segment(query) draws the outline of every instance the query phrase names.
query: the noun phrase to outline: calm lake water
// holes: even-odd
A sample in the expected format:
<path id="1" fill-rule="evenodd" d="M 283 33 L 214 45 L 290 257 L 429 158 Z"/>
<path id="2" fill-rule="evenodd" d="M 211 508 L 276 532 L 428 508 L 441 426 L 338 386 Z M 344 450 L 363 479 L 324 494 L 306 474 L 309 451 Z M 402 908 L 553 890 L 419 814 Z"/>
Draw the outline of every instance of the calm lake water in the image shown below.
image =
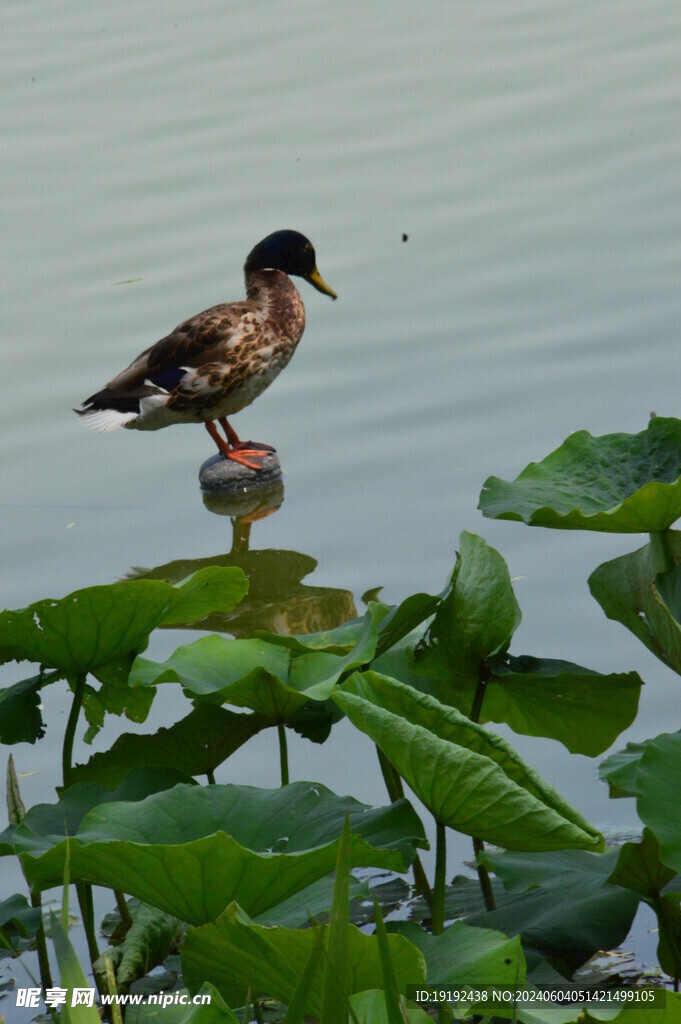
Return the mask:
<path id="1" fill-rule="evenodd" d="M 644 429 L 650 411 L 679 416 L 681 224 L 681 8 L 677 1 L 435 2 L 165 0 L 163 4 L 24 1 L 3 4 L 0 40 L 3 380 L 0 418 L 2 605 L 12 607 L 171 562 L 225 556 L 232 543 L 230 520 L 205 508 L 196 473 L 213 446 L 201 427 L 97 435 L 84 430 L 70 409 L 190 313 L 243 296 L 242 263 L 252 245 L 271 230 L 293 226 L 314 240 L 320 271 L 340 297 L 335 304 L 300 282 L 308 316 L 306 334 L 290 367 L 267 393 L 233 421 L 240 434 L 276 444 L 285 470 L 285 497 L 278 511 L 251 528 L 251 549 L 297 552 L 305 586 L 344 592 L 315 595 L 350 614 L 371 587 L 392 603 L 417 590 L 439 591 L 451 568 L 462 528 L 484 535 L 507 558 L 524 617 L 511 651 L 572 660 L 602 671 L 638 670 L 646 682 L 638 720 L 616 745 L 677 727 L 678 681 L 620 627 L 607 621 L 587 590 L 586 577 L 599 562 L 639 546 L 639 539 L 546 531 L 486 521 L 476 509 L 481 484 L 490 473 L 510 478 L 582 427 L 596 434 Z M 386 802 L 371 744 L 344 723 L 324 747 L 291 742 L 291 778 L 313 778 L 369 802 Z M 525 758 L 602 829 L 628 829 L 636 822 L 632 801 L 610 802 L 588 758 L 571 757 L 554 742 L 512 737 Z M 64 686 L 45 691 L 46 741 L 14 748 L 26 804 L 51 799 L 67 704 Z M 275 736 L 268 731 L 223 765 L 217 780 L 275 786 L 279 767 Z M 188 705 L 166 687 L 143 730 L 176 720 Z M 132 724 L 112 719 L 93 746 L 102 750 Z M 152 640 L 151 655 L 167 655 L 182 637 L 166 633 Z M 3 684 L 23 677 L 15 666 L 3 669 Z M 452 871 L 466 847 L 452 847 Z"/>

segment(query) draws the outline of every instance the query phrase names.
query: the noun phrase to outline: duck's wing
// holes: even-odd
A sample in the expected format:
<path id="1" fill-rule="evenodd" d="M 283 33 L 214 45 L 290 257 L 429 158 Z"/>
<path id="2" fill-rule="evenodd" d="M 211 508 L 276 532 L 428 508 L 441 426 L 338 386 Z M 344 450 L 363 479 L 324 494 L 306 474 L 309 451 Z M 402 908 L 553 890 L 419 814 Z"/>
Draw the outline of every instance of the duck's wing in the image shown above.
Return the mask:
<path id="1" fill-rule="evenodd" d="M 248 325 L 253 318 L 253 311 L 249 303 L 232 303 L 215 306 L 183 322 L 168 335 L 143 352 L 127 367 L 109 382 L 104 390 L 108 392 L 125 392 L 150 384 L 171 391 L 178 385 L 188 368 L 197 368 L 210 363 L 229 363 L 235 356 L 239 342 L 246 334 Z"/>

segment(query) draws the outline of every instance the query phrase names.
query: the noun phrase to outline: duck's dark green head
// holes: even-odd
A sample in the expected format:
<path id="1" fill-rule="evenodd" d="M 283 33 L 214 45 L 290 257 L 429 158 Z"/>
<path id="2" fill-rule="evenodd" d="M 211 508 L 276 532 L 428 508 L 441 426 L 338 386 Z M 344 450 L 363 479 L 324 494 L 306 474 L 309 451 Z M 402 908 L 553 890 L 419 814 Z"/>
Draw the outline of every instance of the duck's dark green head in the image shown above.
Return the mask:
<path id="1" fill-rule="evenodd" d="M 247 274 L 251 271 L 273 269 L 283 271 L 289 275 L 300 276 L 321 292 L 336 300 L 337 295 L 324 281 L 317 269 L 315 250 L 311 243 L 304 235 L 292 230 L 281 230 L 271 234 L 256 245 L 248 256 L 244 269 Z"/>

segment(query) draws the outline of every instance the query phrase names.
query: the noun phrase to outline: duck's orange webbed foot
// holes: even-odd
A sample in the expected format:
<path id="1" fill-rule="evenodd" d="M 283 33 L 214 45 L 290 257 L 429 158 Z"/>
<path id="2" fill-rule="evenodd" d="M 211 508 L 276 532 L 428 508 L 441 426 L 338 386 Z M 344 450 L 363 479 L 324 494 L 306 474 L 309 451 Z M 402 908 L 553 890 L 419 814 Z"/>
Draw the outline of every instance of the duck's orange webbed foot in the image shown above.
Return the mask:
<path id="1" fill-rule="evenodd" d="M 228 424 L 224 417 L 219 420 L 227 436 L 226 442 L 220 435 L 213 421 L 205 423 L 206 428 L 221 453 L 227 458 L 255 471 L 263 470 L 262 460 L 271 452 L 276 450 L 270 446 L 249 441 L 245 442 L 240 441 L 237 434 Z M 258 463 L 250 461 L 253 457 L 262 461 Z"/>
<path id="2" fill-rule="evenodd" d="M 247 448 L 260 454 L 273 453 L 277 451 L 274 447 L 261 442 L 249 440 L 247 441 L 241 441 L 237 444 L 233 446 L 233 450 L 242 450 Z"/>
<path id="3" fill-rule="evenodd" d="M 250 449 L 245 447 L 242 449 L 230 449 L 226 452 L 223 452 L 229 459 L 256 471 L 263 469 L 263 464 L 261 460 L 260 464 L 249 461 L 252 457 L 262 459 L 269 453 L 261 450 Z"/>

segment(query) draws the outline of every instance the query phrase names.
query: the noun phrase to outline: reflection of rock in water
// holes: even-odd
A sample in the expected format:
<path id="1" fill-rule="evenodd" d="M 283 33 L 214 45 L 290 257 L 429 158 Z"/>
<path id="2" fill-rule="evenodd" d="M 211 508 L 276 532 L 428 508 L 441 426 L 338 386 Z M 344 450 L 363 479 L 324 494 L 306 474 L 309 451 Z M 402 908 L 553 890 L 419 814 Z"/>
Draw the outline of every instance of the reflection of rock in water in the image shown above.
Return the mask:
<path id="1" fill-rule="evenodd" d="M 279 479 L 265 486 L 251 490 L 246 489 L 241 492 L 234 492 L 224 493 L 217 491 L 204 491 L 202 495 L 204 504 L 207 510 L 214 514 L 250 522 L 260 518 L 264 518 L 277 510 L 284 500 L 284 486 L 282 481 Z"/>
<path id="2" fill-rule="evenodd" d="M 209 558 L 174 561 L 150 570 L 132 570 L 127 578 L 163 579 L 174 584 L 206 566 L 236 566 L 243 570 L 249 581 L 249 590 L 244 600 L 231 612 L 212 615 L 189 627 L 203 630 L 228 632 L 240 637 L 250 636 L 257 628 L 285 634 L 316 632 L 331 629 L 357 615 L 352 593 L 338 588 L 309 586 L 301 581 L 317 567 L 317 561 L 306 554 L 285 550 L 249 550 L 252 523 L 273 513 L 282 503 L 284 490 L 282 481 L 277 481 L 269 487 L 242 494 L 203 493 L 203 501 L 210 512 L 231 517 L 233 531 L 231 552 Z"/>
<path id="3" fill-rule="evenodd" d="M 249 579 L 249 591 L 244 601 L 225 617 L 229 623 L 228 630 L 238 636 L 249 636 L 256 628 L 287 634 L 306 633 L 330 629 L 356 616 L 352 592 L 335 588 L 309 586 L 301 581 L 316 568 L 317 562 L 309 556 L 292 551 L 260 550 L 243 552 L 240 558 L 228 564 L 239 564 Z"/>

